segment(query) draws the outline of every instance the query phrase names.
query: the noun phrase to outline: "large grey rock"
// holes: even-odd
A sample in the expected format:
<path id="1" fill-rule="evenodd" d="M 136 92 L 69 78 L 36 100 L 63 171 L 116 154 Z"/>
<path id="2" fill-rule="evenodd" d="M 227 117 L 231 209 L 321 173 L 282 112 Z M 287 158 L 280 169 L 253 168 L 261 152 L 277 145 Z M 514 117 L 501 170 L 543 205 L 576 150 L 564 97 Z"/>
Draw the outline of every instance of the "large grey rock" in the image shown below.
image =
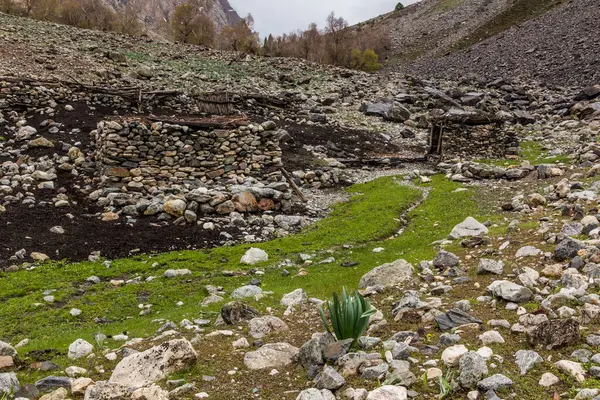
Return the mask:
<path id="1" fill-rule="evenodd" d="M 481 391 L 486 392 L 490 390 L 496 391 L 499 389 L 504 389 L 508 388 L 513 385 L 513 381 L 507 377 L 501 374 L 495 374 L 478 382 L 477 386 Z"/>
<path id="2" fill-rule="evenodd" d="M 299 288 L 283 296 L 280 302 L 281 305 L 285 307 L 293 306 L 297 306 L 305 303 L 309 300 L 308 299 L 307 295 L 304 289 Z"/>
<path id="3" fill-rule="evenodd" d="M 47 376 L 35 382 L 35 388 L 41 392 L 49 392 L 59 388 L 63 388 L 71 390 L 72 383 L 72 379 L 67 377 L 61 376 Z"/>
<path id="4" fill-rule="evenodd" d="M 578 251 L 584 247 L 582 243 L 574 239 L 570 238 L 566 238 L 559 243 L 555 248 L 554 257 L 559 261 L 563 261 L 572 258 L 576 256 Z"/>
<path id="5" fill-rule="evenodd" d="M 405 107 L 399 103 L 394 102 L 388 111 L 384 116 L 384 119 L 389 121 L 396 122 L 403 122 L 409 119 L 411 115 L 410 111 Z"/>
<path id="6" fill-rule="evenodd" d="M 251 319 L 248 323 L 249 333 L 251 337 L 258 339 L 263 337 L 273 332 L 278 332 L 285 331 L 289 330 L 287 324 L 279 318 L 274 316 L 265 316 Z"/>
<path id="7" fill-rule="evenodd" d="M 408 400 L 408 394 L 406 388 L 400 386 L 384 385 L 372 391 L 367 395 L 366 400 Z"/>
<path id="8" fill-rule="evenodd" d="M 369 116 L 373 116 L 384 117 L 388 114 L 392 106 L 392 104 L 388 103 L 372 103 L 368 105 L 365 112 L 365 115 Z"/>
<path id="9" fill-rule="evenodd" d="M 254 370 L 270 368 L 284 367 L 290 365 L 298 355 L 299 349 L 287 343 L 273 343 L 271 344 L 267 344 L 255 351 L 249 352 L 244 356 L 244 363 L 249 369 Z"/>
<path id="10" fill-rule="evenodd" d="M 494 295 L 494 296 L 499 297 L 505 300 L 517 303 L 526 302 L 533 298 L 533 293 L 530 289 L 512 282 L 504 280 L 495 281 L 487 287 L 487 291 Z"/>
<path id="11" fill-rule="evenodd" d="M 333 368 L 328 365 L 325 365 L 321 372 L 317 375 L 314 381 L 315 386 L 317 389 L 321 389 L 336 390 L 343 386 L 346 382 L 344 378 Z"/>
<path id="12" fill-rule="evenodd" d="M 528 371 L 535 367 L 535 365 L 543 361 L 543 358 L 536 352 L 532 350 L 518 350 L 515 354 L 515 362 L 520 370 L 521 375 L 525 375 Z"/>
<path id="13" fill-rule="evenodd" d="M 141 387 L 150 385 L 165 378 L 169 375 L 189 368 L 194 365 L 197 359 L 197 355 L 190 342 L 185 339 L 177 339 L 166 342 L 142 352 L 133 354 L 123 359 L 115 368 L 110 378 L 109 382 L 113 384 L 124 385 L 132 387 Z"/>
<path id="14" fill-rule="evenodd" d="M 549 350 L 578 343 L 580 341 L 579 324 L 576 320 L 572 319 L 561 320 L 556 318 L 555 320 L 545 321 L 527 331 L 527 339 L 530 345 L 535 346 L 540 345 L 544 346 Z"/>
<path id="15" fill-rule="evenodd" d="M 231 293 L 231 297 L 236 299 L 240 299 L 252 297 L 262 294 L 262 290 L 259 286 L 251 285 L 246 285 L 241 287 L 237 288 Z"/>
<path id="16" fill-rule="evenodd" d="M 459 384 L 464 388 L 468 389 L 474 387 L 482 378 L 488 374 L 488 369 L 484 358 L 476 352 L 470 351 L 462 356 L 459 361 L 459 366 L 460 374 L 458 378 Z"/>
<path id="17" fill-rule="evenodd" d="M 18 378 L 14 372 L 9 372 L 7 373 L 0 373 L 0 393 L 13 393 L 17 392 L 20 388 L 20 384 Z"/>
<path id="18" fill-rule="evenodd" d="M 7 343 L 0 340 L 0 356 L 7 356 L 14 357 L 18 354 L 14 347 Z"/>
<path id="19" fill-rule="evenodd" d="M 244 303 L 237 301 L 225 304 L 221 309 L 221 316 L 223 320 L 226 324 L 233 325 L 246 321 L 248 321 L 252 319 L 260 316 L 259 311 L 252 307 Z"/>
<path id="20" fill-rule="evenodd" d="M 298 360 L 303 367 L 307 369 L 313 366 L 322 365 L 325 363 L 324 354 L 326 348 L 331 344 L 337 342 L 331 334 L 327 333 L 318 337 L 312 338 L 303 344 L 299 349 Z"/>
<path id="21" fill-rule="evenodd" d="M 452 253 L 442 250 L 436 254 L 433 260 L 433 266 L 440 269 L 451 268 L 459 265 L 460 261 L 458 257 Z"/>
<path id="22" fill-rule="evenodd" d="M 450 330 L 458 326 L 466 324 L 475 323 L 482 324 L 482 321 L 460 310 L 456 309 L 450 309 L 447 313 L 439 314 L 435 317 L 435 319 L 441 331 L 445 331 Z"/>
<path id="23" fill-rule="evenodd" d="M 411 264 L 401 258 L 391 263 L 384 264 L 373 269 L 362 277 L 359 283 L 359 288 L 366 288 L 370 286 L 382 285 L 382 286 L 387 287 L 397 285 L 411 279 L 413 272 L 413 268 Z"/>
<path id="24" fill-rule="evenodd" d="M 315 388 L 312 388 L 301 391 L 296 400 L 335 400 L 335 395 L 330 391 L 326 389 L 320 390 Z"/>
<path id="25" fill-rule="evenodd" d="M 128 386 L 124 385 L 113 384 L 108 382 L 96 382 L 96 384 L 88 386 L 85 392 L 84 400 L 131 400 L 132 391 L 130 390 Z"/>
<path id="26" fill-rule="evenodd" d="M 488 228 L 482 224 L 472 217 L 467 217 L 464 221 L 454 227 L 449 236 L 450 239 L 459 239 L 465 237 L 469 237 L 482 235 L 488 233 Z"/>
<path id="27" fill-rule="evenodd" d="M 504 264 L 502 261 L 498 261 L 489 259 L 480 259 L 477 272 L 478 274 L 482 274 L 489 273 L 499 275 L 503 274 L 504 268 Z"/>

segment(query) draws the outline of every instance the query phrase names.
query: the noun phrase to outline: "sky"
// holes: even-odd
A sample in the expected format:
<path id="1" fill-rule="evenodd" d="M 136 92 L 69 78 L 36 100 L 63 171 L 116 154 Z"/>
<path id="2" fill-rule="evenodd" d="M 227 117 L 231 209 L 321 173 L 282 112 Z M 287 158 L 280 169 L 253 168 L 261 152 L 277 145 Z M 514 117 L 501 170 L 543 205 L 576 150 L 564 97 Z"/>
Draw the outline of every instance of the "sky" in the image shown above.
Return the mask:
<path id="1" fill-rule="evenodd" d="M 230 4 L 234 7 L 238 14 L 243 17 L 250 13 L 254 16 L 255 28 L 263 38 L 271 32 L 274 36 L 305 28 L 312 22 L 316 22 L 320 29 L 324 27 L 326 18 L 331 11 L 335 11 L 336 15 L 344 17 L 351 25 L 393 10 L 399 0 L 229 0 Z M 401 0 L 404 5 L 412 4 L 418 0 Z"/>

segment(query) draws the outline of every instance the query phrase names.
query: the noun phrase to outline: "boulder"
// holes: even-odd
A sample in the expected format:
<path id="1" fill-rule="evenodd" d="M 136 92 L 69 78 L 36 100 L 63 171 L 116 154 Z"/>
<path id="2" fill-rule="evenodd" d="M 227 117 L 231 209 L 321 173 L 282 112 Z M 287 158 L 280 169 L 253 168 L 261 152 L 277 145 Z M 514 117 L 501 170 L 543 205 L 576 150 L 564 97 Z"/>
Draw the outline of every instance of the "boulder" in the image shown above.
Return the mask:
<path id="1" fill-rule="evenodd" d="M 262 294 L 262 290 L 259 286 L 253 285 L 246 285 L 241 287 L 237 288 L 231 293 L 231 297 L 235 299 L 240 299 L 252 297 Z"/>
<path id="2" fill-rule="evenodd" d="M 234 325 L 246 321 L 252 320 L 252 319 L 260 316 L 259 311 L 252 307 L 244 303 L 237 301 L 225 304 L 221 309 L 221 316 L 225 323 L 230 325 Z"/>
<path id="3" fill-rule="evenodd" d="M 532 350 L 518 350 L 515 354 L 515 362 L 520 370 L 521 375 L 525 375 L 528 371 L 535 367 L 536 364 L 543 362 L 543 358 L 536 352 Z"/>
<path id="4" fill-rule="evenodd" d="M 93 350 L 93 345 L 83 339 L 78 339 L 72 343 L 69 347 L 68 352 L 68 358 L 73 360 L 82 358 L 90 354 Z"/>
<path id="5" fill-rule="evenodd" d="M 306 303 L 308 299 L 306 292 L 302 289 L 297 289 L 293 291 L 284 295 L 281 300 L 280 304 L 285 307 L 296 306 Z"/>
<path id="6" fill-rule="evenodd" d="M 498 261 L 489 259 L 480 259 L 478 266 L 477 273 L 480 274 L 484 274 L 489 273 L 499 275 L 503 274 L 504 270 L 504 265 L 502 261 Z"/>
<path id="7" fill-rule="evenodd" d="M 289 330 L 289 329 L 286 323 L 280 319 L 274 316 L 265 316 L 251 319 L 248 323 L 250 337 L 251 336 L 258 339 L 263 337 L 267 335 L 272 332 L 278 332 L 285 331 Z"/>
<path id="8" fill-rule="evenodd" d="M 328 365 L 325 365 L 323 369 L 316 377 L 314 381 L 315 386 L 317 389 L 321 389 L 336 390 L 345 385 L 346 381 L 335 369 Z"/>
<path id="9" fill-rule="evenodd" d="M 556 320 L 545 321 L 527 331 L 527 339 L 530 345 L 535 346 L 540 345 L 544 346 L 549 350 L 578 343 L 580 339 L 579 326 L 579 322 L 573 319 L 567 319 L 563 320 L 559 319 L 554 319 Z"/>
<path id="10" fill-rule="evenodd" d="M 504 280 L 495 281 L 487 287 L 487 291 L 494 295 L 494 296 L 499 297 L 505 300 L 517 303 L 526 302 L 533 298 L 533 293 L 530 289 L 512 282 Z"/>
<path id="11" fill-rule="evenodd" d="M 258 263 L 266 261 L 269 259 L 268 254 L 264 250 L 256 248 L 250 248 L 242 257 L 240 261 L 243 264 L 250 265 L 254 265 Z"/>
<path id="12" fill-rule="evenodd" d="M 14 357 L 18 354 L 14 347 L 7 343 L 0 340 L 0 356 L 7 356 Z"/>
<path id="13" fill-rule="evenodd" d="M 131 400 L 131 394 L 132 394 L 127 385 L 120 385 L 107 382 L 98 382 L 94 385 L 89 385 L 85 392 L 84 400 Z"/>
<path id="14" fill-rule="evenodd" d="M 581 364 L 573 361 L 567 360 L 561 360 L 553 364 L 557 369 L 565 373 L 569 374 L 579 382 L 584 382 L 585 378 L 585 370 Z"/>
<path id="15" fill-rule="evenodd" d="M 313 388 L 309 388 L 311 389 L 306 389 L 301 392 L 295 400 L 334 400 L 336 399 L 332 392 L 326 389 L 321 390 Z"/>
<path id="16" fill-rule="evenodd" d="M 0 373 L 0 394 L 9 394 L 14 393 L 20 390 L 20 384 L 18 378 L 14 372 L 9 372 L 7 373 Z"/>
<path id="17" fill-rule="evenodd" d="M 513 385 L 513 381 L 507 377 L 501 374 L 496 374 L 484 379 L 477 383 L 477 388 L 483 392 L 486 392 L 490 390 L 496 391 L 499 389 L 505 389 L 510 387 Z"/>
<path id="18" fill-rule="evenodd" d="M 375 268 L 361 277 L 359 284 L 359 288 L 366 288 L 372 286 L 381 285 L 385 287 L 388 287 L 400 284 L 408 280 L 412 277 L 413 271 L 413 266 L 402 258 L 391 263 L 384 264 Z"/>
<path id="19" fill-rule="evenodd" d="M 197 355 L 190 342 L 185 339 L 177 339 L 166 342 L 142 352 L 136 353 L 124 358 L 115 368 L 109 380 L 110 384 L 126 385 L 132 387 L 141 387 L 150 385 L 165 378 L 169 375 L 189 368 L 194 365 L 197 359 Z"/>
<path id="20" fill-rule="evenodd" d="M 461 356 L 459 363 L 459 369 L 460 373 L 458 379 L 459 384 L 464 388 L 467 389 L 474 387 L 482 378 L 488 374 L 488 370 L 485 359 L 476 352 L 471 351 Z"/>
<path id="21" fill-rule="evenodd" d="M 408 400 L 408 394 L 407 389 L 401 386 L 384 385 L 372 391 L 367 395 L 366 400 Z"/>
<path id="22" fill-rule="evenodd" d="M 435 319 L 441 331 L 447 331 L 461 325 L 469 324 L 473 323 L 482 324 L 483 322 L 458 309 L 452 309 L 447 312 L 442 314 L 438 314 Z"/>
<path id="23" fill-rule="evenodd" d="M 299 352 L 299 349 L 287 343 L 273 343 L 271 344 L 267 344 L 258 349 L 258 350 L 246 353 L 244 359 L 244 363 L 250 370 L 256 370 L 270 368 L 284 367 L 293 363 Z"/>
<path id="24" fill-rule="evenodd" d="M 463 345 L 456 345 L 446 348 L 442 353 L 441 358 L 444 363 L 448 366 L 452 367 L 458 365 L 460 359 L 464 354 L 468 353 L 468 349 Z"/>
<path id="25" fill-rule="evenodd" d="M 436 254 L 433 260 L 433 266 L 440 269 L 443 269 L 455 267 L 459 265 L 460 261 L 458 257 L 452 253 L 442 250 Z"/>
<path id="26" fill-rule="evenodd" d="M 448 237 L 453 240 L 462 238 L 482 235 L 488 233 L 488 228 L 482 224 L 472 217 L 467 217 L 463 222 L 455 226 Z"/>

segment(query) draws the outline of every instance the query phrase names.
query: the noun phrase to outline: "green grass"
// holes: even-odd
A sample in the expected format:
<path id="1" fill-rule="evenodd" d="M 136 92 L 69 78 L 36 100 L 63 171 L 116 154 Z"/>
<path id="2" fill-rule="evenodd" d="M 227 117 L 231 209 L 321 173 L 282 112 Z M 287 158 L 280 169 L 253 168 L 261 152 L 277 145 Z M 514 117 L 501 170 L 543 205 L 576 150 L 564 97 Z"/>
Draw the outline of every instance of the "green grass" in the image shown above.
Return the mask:
<path id="1" fill-rule="evenodd" d="M 517 160 L 508 159 L 494 160 L 486 159 L 474 160 L 477 162 L 491 165 L 502 166 L 520 165 L 524 161 L 529 161 L 533 165 L 548 164 L 563 163 L 567 163 L 569 160 L 568 156 L 558 155 L 551 155 L 545 150 L 539 142 L 527 141 L 520 144 L 519 154 L 520 158 Z"/>
<path id="2" fill-rule="evenodd" d="M 441 0 L 432 10 L 433 13 L 442 13 L 450 11 L 461 5 L 464 1 L 465 0 Z"/>
<path id="3" fill-rule="evenodd" d="M 151 56 L 150 55 L 146 53 L 129 51 L 124 53 L 128 58 L 139 62 L 143 62 L 151 60 Z"/>
<path id="4" fill-rule="evenodd" d="M 220 309 L 220 304 L 205 308 L 197 306 L 207 295 L 204 284 L 221 285 L 229 292 L 251 280 L 248 275 L 224 277 L 222 270 L 245 271 L 249 268 L 239 264 L 240 258 L 250 246 L 246 244 L 203 251 L 182 251 L 156 255 L 146 255 L 114 261 L 108 269 L 102 263 L 84 262 L 79 263 L 57 262 L 48 263 L 31 270 L 0 274 L 0 338 L 14 344 L 27 337 L 32 341 L 18 352 L 24 358 L 33 350 L 55 349 L 53 361 L 65 367 L 71 364 L 65 357 L 68 344 L 80 337 L 92 342 L 96 332 L 111 335 L 126 332 L 131 337 L 145 337 L 153 334 L 161 324 L 154 319 L 168 319 L 177 323 L 184 318 L 214 317 L 214 313 Z M 353 196 L 350 201 L 337 205 L 329 216 L 301 233 L 256 245 L 269 253 L 271 259 L 262 266 L 266 273 L 261 278 L 263 289 L 275 293 L 255 306 L 262 308 L 267 306 L 278 307 L 281 295 L 302 286 L 311 297 L 325 298 L 343 286 L 355 288 L 361 276 L 375 266 L 403 257 L 413 263 L 432 258 L 435 252 L 430 242 L 445 238 L 454 225 L 469 215 L 478 216 L 472 192 L 453 192 L 461 186 L 437 175 L 433 180 L 428 198 L 406 216 L 410 221 L 401 235 L 393 237 L 400 227 L 399 216 L 421 197 L 421 192 L 415 188 L 398 184 L 395 177 L 383 178 L 347 189 Z M 314 254 L 315 265 L 304 266 L 309 273 L 304 276 L 295 276 L 300 266 L 297 261 L 299 253 Z M 163 278 L 161 273 L 170 268 L 189 268 L 193 275 L 169 279 Z M 296 262 L 296 266 L 286 268 L 292 273 L 283 277 L 279 265 L 285 258 Z M 147 316 L 139 316 L 138 304 L 153 304 L 152 313 Z M 50 305 L 44 303 L 42 292 L 53 289 L 56 302 Z M 136 279 L 137 283 L 115 286 L 110 283 L 111 279 Z M 85 279 L 92 275 L 99 276 L 103 282 L 97 285 L 86 284 Z M 80 317 L 70 317 L 69 310 L 74 307 L 84 311 Z M 342 268 L 341 262 L 350 260 L 360 263 L 352 268 Z M 26 383 L 34 380 L 40 375 L 29 373 L 22 376 Z M 336 263 L 318 264 L 319 260 L 334 256 Z M 106 346 L 114 348 L 120 344 L 108 339 Z M 372 253 L 374 247 L 385 247 L 382 253 Z M 177 301 L 184 301 L 184 306 L 176 306 Z M 155 280 L 145 281 L 149 276 L 156 276 Z"/>

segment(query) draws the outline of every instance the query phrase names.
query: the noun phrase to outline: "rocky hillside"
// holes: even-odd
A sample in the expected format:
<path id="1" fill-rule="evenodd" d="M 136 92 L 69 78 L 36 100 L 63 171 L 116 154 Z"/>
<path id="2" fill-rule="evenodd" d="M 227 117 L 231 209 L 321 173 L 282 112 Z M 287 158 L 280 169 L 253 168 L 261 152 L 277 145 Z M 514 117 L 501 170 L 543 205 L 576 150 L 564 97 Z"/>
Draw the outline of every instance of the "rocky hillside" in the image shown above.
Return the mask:
<path id="1" fill-rule="evenodd" d="M 509 76 L 520 75 L 550 83 L 559 84 L 583 85 L 600 81 L 600 67 L 598 60 L 600 45 L 598 20 L 600 13 L 596 0 L 575 0 L 563 4 L 538 17 L 516 26 L 465 49 L 447 54 L 440 58 L 424 57 L 402 69 L 406 71 L 416 71 L 421 75 L 455 77 L 469 73 L 476 73 L 488 76 Z"/>
<path id="2" fill-rule="evenodd" d="M 168 20 L 175 8 L 184 1 L 180 0 L 146 0 L 139 3 L 141 10 L 139 17 L 146 25 L 150 32 L 157 32 L 161 24 Z M 240 20 L 240 16 L 236 12 L 227 0 L 216 0 L 214 5 L 210 12 L 210 16 L 218 28 L 233 24 Z M 104 0 L 109 6 L 117 12 L 129 3 L 127 0 Z"/>
<path id="3" fill-rule="evenodd" d="M 598 50 L 598 11 L 597 2 L 592 0 L 576 0 L 567 2 L 562 0 L 425 0 L 399 11 L 387 14 L 361 24 L 365 28 L 386 26 L 390 29 L 393 47 L 391 59 L 394 69 L 423 76 L 459 77 L 468 73 L 484 74 L 489 77 L 511 77 L 516 72 L 524 77 L 538 79 L 549 83 L 586 85 L 598 78 L 597 54 Z"/>

